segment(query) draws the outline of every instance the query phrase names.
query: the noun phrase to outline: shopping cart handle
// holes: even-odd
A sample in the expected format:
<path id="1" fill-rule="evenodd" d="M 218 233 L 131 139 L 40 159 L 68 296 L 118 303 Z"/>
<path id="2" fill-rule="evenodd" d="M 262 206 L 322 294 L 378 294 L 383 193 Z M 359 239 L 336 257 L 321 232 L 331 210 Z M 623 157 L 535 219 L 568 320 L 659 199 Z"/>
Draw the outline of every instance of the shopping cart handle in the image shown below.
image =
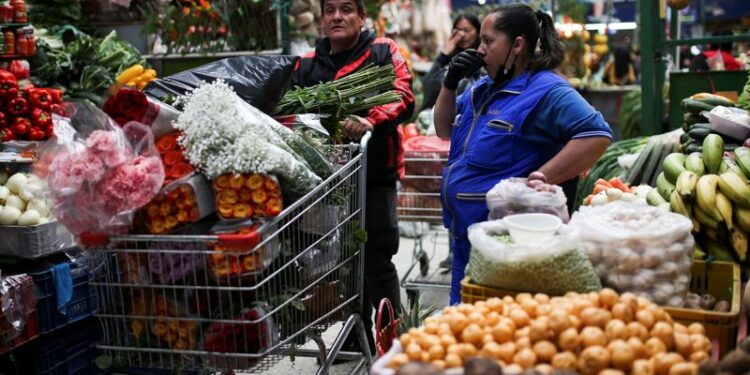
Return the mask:
<path id="1" fill-rule="evenodd" d="M 80 234 L 80 241 L 83 246 L 88 247 L 100 247 L 105 246 L 109 244 L 109 235 L 105 233 L 95 232 L 84 232 Z"/>
<path id="2" fill-rule="evenodd" d="M 241 234 L 221 234 L 217 235 L 219 243 L 224 247 L 228 249 L 237 250 L 244 250 L 251 249 L 257 245 L 261 240 L 260 236 L 257 231 L 252 231 L 251 233 Z"/>

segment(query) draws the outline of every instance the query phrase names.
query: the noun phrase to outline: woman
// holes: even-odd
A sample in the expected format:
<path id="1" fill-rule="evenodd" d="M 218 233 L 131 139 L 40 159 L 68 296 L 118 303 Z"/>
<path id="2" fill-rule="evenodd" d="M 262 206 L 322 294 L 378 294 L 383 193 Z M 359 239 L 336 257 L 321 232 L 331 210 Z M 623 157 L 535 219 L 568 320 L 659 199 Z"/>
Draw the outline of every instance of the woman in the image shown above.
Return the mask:
<path id="1" fill-rule="evenodd" d="M 453 58 L 435 107 L 434 118 L 438 137 L 452 140 L 448 163 L 443 172 L 442 187 L 443 218 L 452 235 L 454 251 L 451 288 L 451 304 L 460 303 L 460 283 L 469 259 L 470 245 L 467 236 L 468 225 L 488 219 L 485 193 L 501 180 L 516 176 L 563 185 L 568 181 L 574 189 L 577 176 L 592 165 L 604 152 L 612 137 L 612 132 L 600 113 L 595 110 L 560 76 L 552 71 L 562 62 L 564 51 L 550 16 L 542 12 L 535 12 L 528 6 L 519 4 L 500 7 L 488 15 L 482 24 L 479 51 L 465 50 Z M 474 73 L 484 65 L 489 76 L 482 78 L 456 100 L 456 88 L 461 79 Z"/>
<path id="2" fill-rule="evenodd" d="M 605 74 L 606 82 L 612 85 L 626 85 L 635 83 L 636 80 L 634 64 L 629 48 L 624 46 L 621 46 L 614 49 L 613 54 L 614 60 L 608 63 L 605 69 Z"/>
<path id="3" fill-rule="evenodd" d="M 447 71 L 447 67 L 453 57 L 464 50 L 471 49 L 476 49 L 479 45 L 479 33 L 481 24 L 477 16 L 470 14 L 464 14 L 454 20 L 451 37 L 445 44 L 429 72 L 422 79 L 424 90 L 424 95 L 421 110 L 427 109 L 433 107 L 440 91 L 442 85 L 442 81 Z"/>

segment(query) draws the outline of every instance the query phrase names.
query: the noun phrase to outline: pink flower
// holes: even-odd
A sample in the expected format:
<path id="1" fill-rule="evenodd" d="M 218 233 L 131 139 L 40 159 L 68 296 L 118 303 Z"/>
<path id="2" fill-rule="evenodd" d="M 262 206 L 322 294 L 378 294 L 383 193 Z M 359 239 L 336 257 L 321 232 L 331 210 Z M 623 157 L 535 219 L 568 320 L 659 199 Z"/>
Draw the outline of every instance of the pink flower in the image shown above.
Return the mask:
<path id="1" fill-rule="evenodd" d="M 126 162 L 131 154 L 129 148 L 123 142 L 118 133 L 114 131 L 96 130 L 90 134 L 86 141 L 87 149 L 89 153 L 98 157 L 109 167 L 116 167 Z"/>

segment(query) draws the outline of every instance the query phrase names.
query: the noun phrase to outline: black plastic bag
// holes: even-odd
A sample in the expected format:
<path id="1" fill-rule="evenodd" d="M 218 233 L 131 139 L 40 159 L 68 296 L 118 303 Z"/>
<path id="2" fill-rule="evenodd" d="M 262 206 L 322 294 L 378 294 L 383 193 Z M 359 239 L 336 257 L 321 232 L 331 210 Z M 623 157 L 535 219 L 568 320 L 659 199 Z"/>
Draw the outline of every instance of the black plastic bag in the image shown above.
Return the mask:
<path id="1" fill-rule="evenodd" d="M 203 81 L 210 83 L 220 78 L 229 84 L 243 100 L 266 113 L 272 113 L 283 95 L 289 87 L 294 69 L 299 57 L 286 55 L 269 55 L 267 56 L 241 56 L 219 60 L 196 68 L 153 81 L 144 90 L 147 95 L 160 99 L 168 95 L 181 96 L 201 85 Z"/>

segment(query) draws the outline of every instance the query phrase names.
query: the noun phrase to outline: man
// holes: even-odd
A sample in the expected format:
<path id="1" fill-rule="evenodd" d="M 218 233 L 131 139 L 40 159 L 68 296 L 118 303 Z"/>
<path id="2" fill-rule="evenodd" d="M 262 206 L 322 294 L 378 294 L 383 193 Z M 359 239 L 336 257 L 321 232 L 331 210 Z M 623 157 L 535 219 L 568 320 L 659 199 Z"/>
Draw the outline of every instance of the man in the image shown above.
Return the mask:
<path id="1" fill-rule="evenodd" d="M 325 37 L 318 44 L 314 52 L 302 57 L 294 73 L 292 84 L 305 87 L 341 78 L 369 64 L 381 66 L 393 65 L 396 76 L 394 84 L 396 92 L 401 93 L 401 101 L 377 107 L 344 121 L 344 135 L 351 140 L 358 141 L 368 130 L 373 133 L 368 146 L 367 173 L 366 216 L 365 228 L 368 233 L 368 240 L 365 246 L 365 271 L 364 310 L 362 314 L 371 350 L 374 350 L 372 311 L 383 298 L 388 298 L 397 309 L 400 304 L 400 295 L 398 275 L 391 258 L 398 251 L 399 237 L 396 215 L 396 182 L 403 170 L 403 156 L 402 141 L 398 124 L 410 117 L 414 107 L 414 98 L 410 88 L 412 78 L 398 45 L 390 39 L 376 37 L 372 31 L 363 31 L 366 15 L 364 0 L 322 0 L 322 15 L 321 24 Z M 357 345 L 351 334 L 345 349 L 355 350 Z"/>

